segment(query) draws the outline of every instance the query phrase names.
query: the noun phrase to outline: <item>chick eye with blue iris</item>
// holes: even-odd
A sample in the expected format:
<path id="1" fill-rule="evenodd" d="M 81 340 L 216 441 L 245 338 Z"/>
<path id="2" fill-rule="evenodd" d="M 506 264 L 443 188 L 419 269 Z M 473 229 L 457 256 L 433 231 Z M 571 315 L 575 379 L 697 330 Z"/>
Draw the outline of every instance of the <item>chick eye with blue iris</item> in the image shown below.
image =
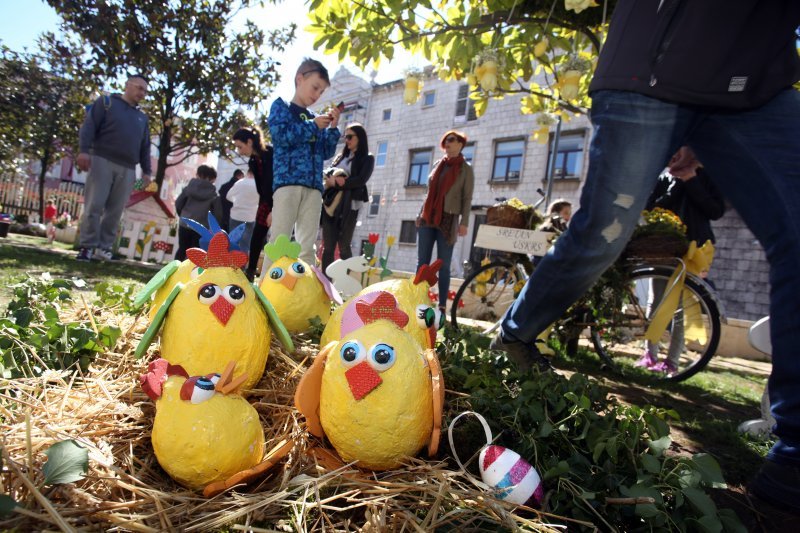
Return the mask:
<path id="1" fill-rule="evenodd" d="M 279 280 L 284 276 L 284 272 L 282 268 L 278 267 L 275 267 L 270 270 L 269 275 L 270 279 L 275 280 L 275 281 Z"/>
<path id="2" fill-rule="evenodd" d="M 349 341 L 342 345 L 340 351 L 340 355 L 343 365 L 347 368 L 354 366 L 364 360 L 366 356 L 366 352 L 362 344 L 357 341 Z"/>
<path id="3" fill-rule="evenodd" d="M 300 277 L 304 275 L 306 271 L 305 267 L 302 263 L 298 262 L 294 262 L 291 266 L 289 273 L 296 277 Z"/>
<path id="4" fill-rule="evenodd" d="M 387 370 L 393 366 L 396 360 L 395 352 L 394 348 L 387 344 L 383 343 L 379 343 L 371 348 L 369 358 L 369 362 L 374 369 L 380 372 Z"/>

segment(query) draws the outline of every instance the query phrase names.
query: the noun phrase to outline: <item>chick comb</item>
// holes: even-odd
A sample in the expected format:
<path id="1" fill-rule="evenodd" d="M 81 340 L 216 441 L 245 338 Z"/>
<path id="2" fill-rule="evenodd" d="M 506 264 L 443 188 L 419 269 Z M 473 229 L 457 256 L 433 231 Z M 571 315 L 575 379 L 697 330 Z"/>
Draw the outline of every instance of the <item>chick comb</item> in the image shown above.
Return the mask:
<path id="1" fill-rule="evenodd" d="M 438 281 L 438 273 L 443 263 L 441 259 L 438 259 L 429 265 L 422 265 L 418 270 L 413 282 L 416 285 L 426 280 L 430 286 L 434 286 Z"/>
<path id="2" fill-rule="evenodd" d="M 230 251 L 228 236 L 221 230 L 211 238 L 207 252 L 199 248 L 192 248 L 186 251 L 187 257 L 197 266 L 206 269 L 214 267 L 224 267 L 241 268 L 248 262 L 248 255 L 241 251 L 237 250 Z"/>
<path id="3" fill-rule="evenodd" d="M 264 246 L 265 253 L 270 260 L 274 262 L 283 257 L 288 257 L 292 259 L 297 259 L 301 251 L 301 247 L 299 243 L 291 241 L 288 236 L 281 234 L 276 239 L 274 243 L 269 243 Z"/>

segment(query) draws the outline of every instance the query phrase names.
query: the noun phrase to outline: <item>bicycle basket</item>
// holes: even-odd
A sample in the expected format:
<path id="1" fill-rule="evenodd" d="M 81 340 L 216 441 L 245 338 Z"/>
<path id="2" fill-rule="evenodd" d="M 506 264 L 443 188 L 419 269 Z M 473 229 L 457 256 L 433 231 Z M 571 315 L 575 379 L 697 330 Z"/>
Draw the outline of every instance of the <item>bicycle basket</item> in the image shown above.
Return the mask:
<path id="1" fill-rule="evenodd" d="M 522 229 L 526 229 L 526 216 L 523 211 L 509 205 L 500 204 L 488 208 L 486 223 L 490 225 L 512 228 Z"/>
<path id="2" fill-rule="evenodd" d="M 650 234 L 633 237 L 628 243 L 623 253 L 623 257 L 651 260 L 662 258 L 668 258 L 683 257 L 687 252 L 689 245 L 687 240 L 684 236 L 673 234 Z"/>

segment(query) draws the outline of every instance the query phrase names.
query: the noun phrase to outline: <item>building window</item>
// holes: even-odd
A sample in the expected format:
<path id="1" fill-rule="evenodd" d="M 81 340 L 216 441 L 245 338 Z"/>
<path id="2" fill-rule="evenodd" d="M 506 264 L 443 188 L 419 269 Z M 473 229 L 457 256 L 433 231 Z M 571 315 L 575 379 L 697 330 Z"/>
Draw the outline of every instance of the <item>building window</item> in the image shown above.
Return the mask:
<path id="1" fill-rule="evenodd" d="M 422 108 L 434 106 L 435 102 L 435 90 L 430 90 L 432 91 L 427 91 L 423 93 L 422 102 Z"/>
<path id="2" fill-rule="evenodd" d="M 582 172 L 584 140 L 584 132 L 562 134 L 559 139 L 557 150 L 556 161 L 554 171 L 554 178 L 558 179 L 569 178 L 579 178 Z M 553 138 L 551 135 L 549 155 L 552 151 Z M 548 156 L 548 169 L 550 164 Z"/>
<path id="3" fill-rule="evenodd" d="M 401 227 L 399 239 L 399 243 L 410 244 L 416 244 L 416 225 L 414 220 L 402 220 L 401 223 Z"/>
<path id="4" fill-rule="evenodd" d="M 462 154 L 466 162 L 472 164 L 474 157 L 475 147 L 474 143 L 469 143 L 462 148 Z"/>
<path id="5" fill-rule="evenodd" d="M 376 167 L 382 167 L 385 165 L 387 156 L 388 148 L 388 142 L 382 141 L 378 143 L 375 164 Z"/>
<path id="6" fill-rule="evenodd" d="M 391 120 L 392 112 L 391 108 L 387 109 L 384 109 L 382 115 L 382 119 L 383 121 L 387 121 Z"/>
<path id="7" fill-rule="evenodd" d="M 496 143 L 494 164 L 493 168 L 492 181 L 518 181 L 520 177 L 524 147 L 524 140 L 518 140 L 504 141 Z"/>
<path id="8" fill-rule="evenodd" d="M 432 153 L 431 149 L 411 151 L 409 174 L 407 185 L 410 186 L 427 185 L 428 177 L 430 170 L 430 166 Z"/>
<path id="9" fill-rule="evenodd" d="M 371 197 L 368 214 L 369 217 L 374 217 L 378 215 L 380 210 L 381 194 L 372 194 Z"/>
<path id="10" fill-rule="evenodd" d="M 469 98 L 469 87 L 466 83 L 459 86 L 459 87 L 456 105 L 456 111 L 455 116 L 456 122 L 463 122 L 476 120 L 477 117 L 474 106 L 474 101 Z"/>

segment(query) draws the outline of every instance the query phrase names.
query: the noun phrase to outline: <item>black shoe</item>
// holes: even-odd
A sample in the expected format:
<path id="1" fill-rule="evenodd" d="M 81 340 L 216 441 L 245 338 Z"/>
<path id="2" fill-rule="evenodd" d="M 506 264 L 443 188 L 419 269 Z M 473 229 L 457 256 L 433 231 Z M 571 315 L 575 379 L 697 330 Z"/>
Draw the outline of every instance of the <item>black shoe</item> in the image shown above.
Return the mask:
<path id="1" fill-rule="evenodd" d="M 80 248 L 76 258 L 77 261 L 88 262 L 92 261 L 93 250 L 90 248 Z"/>
<path id="2" fill-rule="evenodd" d="M 774 462 L 766 460 L 754 479 L 748 486 L 749 491 L 759 499 L 772 506 L 791 513 L 800 516 L 800 467 L 796 466 L 780 465 Z"/>
<path id="3" fill-rule="evenodd" d="M 537 348 L 533 345 L 518 341 L 510 341 L 506 340 L 500 331 L 495 337 L 490 344 L 490 350 L 504 351 L 508 359 L 513 362 L 521 373 L 529 373 L 534 366 L 540 371 L 552 371 L 553 369 L 548 359 L 541 354 Z"/>
<path id="4" fill-rule="evenodd" d="M 248 268 L 247 268 L 244 273 L 247 278 L 251 283 L 254 282 L 255 276 L 255 270 Z"/>

